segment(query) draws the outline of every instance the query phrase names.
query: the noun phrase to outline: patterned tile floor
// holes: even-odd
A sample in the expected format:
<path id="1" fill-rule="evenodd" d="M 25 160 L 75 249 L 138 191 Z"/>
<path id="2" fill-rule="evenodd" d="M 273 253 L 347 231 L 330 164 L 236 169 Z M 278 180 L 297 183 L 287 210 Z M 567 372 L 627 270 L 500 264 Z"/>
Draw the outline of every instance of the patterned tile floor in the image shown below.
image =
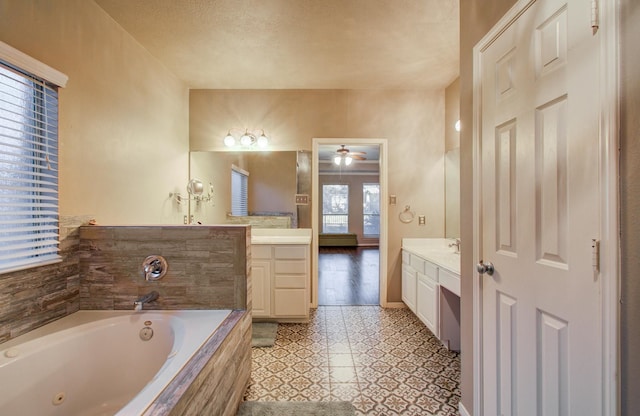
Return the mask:
<path id="1" fill-rule="evenodd" d="M 356 408 L 358 415 L 458 415 L 460 363 L 459 354 L 448 351 L 408 309 L 384 309 L 377 306 L 321 306 L 313 312 L 310 324 L 279 324 L 275 347 L 252 349 L 252 372 L 250 384 L 245 394 L 245 400 L 260 401 L 351 401 Z"/>

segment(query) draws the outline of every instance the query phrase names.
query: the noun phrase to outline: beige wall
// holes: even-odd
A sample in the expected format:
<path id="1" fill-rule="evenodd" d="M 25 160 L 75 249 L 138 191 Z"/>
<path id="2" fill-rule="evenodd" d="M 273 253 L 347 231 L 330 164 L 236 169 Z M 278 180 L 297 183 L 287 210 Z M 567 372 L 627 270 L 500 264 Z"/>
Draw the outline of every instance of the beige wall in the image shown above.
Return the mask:
<path id="1" fill-rule="evenodd" d="M 472 304 L 473 294 L 472 276 L 473 266 L 472 250 L 473 232 L 472 198 L 473 194 L 472 181 L 472 121 L 473 65 L 473 47 L 509 9 L 514 4 L 516 0 L 460 0 L 460 48 L 460 112 L 462 128 L 460 135 L 461 195 L 461 208 L 460 222 L 462 246 L 461 263 L 461 372 L 461 384 L 462 402 L 468 412 L 473 412 L 473 310 Z"/>
<path id="2" fill-rule="evenodd" d="M 67 87 L 60 92 L 60 212 L 64 215 L 92 214 L 101 224 L 182 223 L 183 212 L 169 199 L 169 192 L 185 188 L 187 181 L 188 151 L 188 89 L 179 81 L 92 1 L 80 0 L 0 0 L 0 40 L 70 76 Z"/>
<path id="3" fill-rule="evenodd" d="M 190 150 L 219 150 L 223 148 L 222 140 L 230 128 L 264 129 L 271 140 L 270 148 L 274 150 L 287 150 L 312 149 L 312 138 L 387 138 L 389 143 L 388 174 L 389 194 L 397 195 L 398 204 L 389 208 L 388 302 L 401 302 L 401 238 L 406 237 L 444 237 L 444 90 L 433 91 L 375 90 L 191 90 L 190 95 Z M 419 227 L 416 220 L 410 224 L 402 224 L 397 217 L 406 204 L 419 215 L 426 215 L 427 224 Z"/>
<path id="4" fill-rule="evenodd" d="M 621 261 L 620 346 L 621 416 L 640 415 L 640 354 L 640 278 L 640 185 L 640 109 L 640 50 L 637 43 L 640 38 L 640 3 L 636 0 L 621 0 L 621 64 L 620 141 L 621 155 L 620 159 L 621 249 Z"/>

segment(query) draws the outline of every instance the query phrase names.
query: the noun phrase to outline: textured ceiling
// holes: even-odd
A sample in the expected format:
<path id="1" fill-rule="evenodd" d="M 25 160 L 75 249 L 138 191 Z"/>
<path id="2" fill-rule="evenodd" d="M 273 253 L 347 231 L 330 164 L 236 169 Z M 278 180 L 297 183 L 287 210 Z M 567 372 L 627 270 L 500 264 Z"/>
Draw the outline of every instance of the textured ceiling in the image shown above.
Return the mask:
<path id="1" fill-rule="evenodd" d="M 153 55 L 191 88 L 214 89 L 429 89 L 445 87 L 457 77 L 459 64 L 459 0 L 95 0 L 103 9 Z"/>

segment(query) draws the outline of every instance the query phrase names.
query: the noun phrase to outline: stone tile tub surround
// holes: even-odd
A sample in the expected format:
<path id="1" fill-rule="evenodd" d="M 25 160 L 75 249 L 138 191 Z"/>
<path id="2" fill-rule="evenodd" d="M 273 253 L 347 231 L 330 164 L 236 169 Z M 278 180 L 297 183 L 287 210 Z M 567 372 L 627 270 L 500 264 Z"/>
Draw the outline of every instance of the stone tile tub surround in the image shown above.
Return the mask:
<path id="1" fill-rule="evenodd" d="M 149 309 L 231 309 L 235 310 L 150 407 L 146 410 L 145 415 L 191 415 L 212 414 L 234 416 L 249 382 L 251 367 L 251 329 L 250 226 L 86 226 L 80 228 L 80 309 L 132 309 L 134 299 L 153 290 L 159 291 L 159 300 L 144 306 Z M 164 256 L 168 264 L 167 274 L 160 280 L 148 283 L 142 275 L 142 261 L 151 254 Z"/>
<path id="2" fill-rule="evenodd" d="M 80 284 L 79 303 L 80 309 L 133 309 L 133 300 L 156 289 L 160 295 L 158 300 L 143 307 L 151 309 L 250 309 L 250 279 L 247 278 L 250 270 L 250 227 L 245 225 L 232 226 L 84 226 L 80 228 Z M 166 275 L 158 281 L 150 282 L 144 279 L 142 269 L 143 260 L 150 255 L 161 255 L 167 260 L 168 266 Z"/>
<path id="3" fill-rule="evenodd" d="M 236 309 L 217 332 L 206 343 L 147 413 L 155 415 L 201 414 L 202 409 L 212 410 L 211 414 L 234 415 L 248 383 L 250 372 L 251 291 L 250 266 L 250 228 L 246 226 L 195 226 L 119 227 L 89 226 L 83 227 L 85 238 L 80 244 L 80 224 L 86 224 L 91 217 L 60 218 L 62 263 L 0 275 L 0 343 L 82 309 L 133 309 L 133 300 L 128 296 L 149 293 L 151 285 L 162 297 L 147 309 Z M 142 277 L 142 261 L 149 253 L 164 255 L 169 262 L 169 273 L 159 282 L 148 283 Z M 89 262 L 94 256 L 104 262 L 95 266 Z M 107 273 L 125 272 L 125 277 L 115 274 L 108 278 Z M 144 248 L 144 256 L 132 260 Z M 135 265 L 133 273 L 128 270 L 129 265 Z"/>
<path id="4" fill-rule="evenodd" d="M 7 341 L 79 310 L 79 290 L 80 286 L 79 263 L 79 227 L 90 220 L 91 216 L 60 216 L 60 254 L 62 258 L 62 262 L 14 272 L 0 274 L 0 343 Z"/>

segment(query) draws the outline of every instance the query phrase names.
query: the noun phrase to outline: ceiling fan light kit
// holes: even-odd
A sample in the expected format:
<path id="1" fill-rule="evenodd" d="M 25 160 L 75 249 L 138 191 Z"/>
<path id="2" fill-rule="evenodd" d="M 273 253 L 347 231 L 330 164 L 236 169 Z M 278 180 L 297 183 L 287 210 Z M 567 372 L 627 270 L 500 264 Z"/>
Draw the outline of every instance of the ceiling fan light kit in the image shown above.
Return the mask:
<path id="1" fill-rule="evenodd" d="M 341 145 L 340 149 L 337 149 L 336 154 L 333 159 L 334 163 L 339 166 L 341 165 L 348 166 L 352 163 L 354 159 L 357 160 L 367 160 L 364 156 L 367 152 L 351 152 L 345 145 Z"/>

